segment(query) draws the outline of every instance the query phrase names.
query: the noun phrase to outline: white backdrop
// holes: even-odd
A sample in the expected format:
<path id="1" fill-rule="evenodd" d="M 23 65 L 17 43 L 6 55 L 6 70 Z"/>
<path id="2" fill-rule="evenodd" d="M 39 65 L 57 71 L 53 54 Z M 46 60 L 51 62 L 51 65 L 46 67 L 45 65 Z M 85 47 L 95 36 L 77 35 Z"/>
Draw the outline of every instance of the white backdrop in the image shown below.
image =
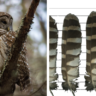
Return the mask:
<path id="1" fill-rule="evenodd" d="M 57 55 L 56 68 L 57 66 L 56 70 L 59 75 L 58 81 L 57 79 L 56 81 L 58 86 L 57 90 L 53 90 L 52 93 L 53 91 L 54 96 L 73 96 L 71 91 L 67 91 L 63 90 L 61 85 L 63 81 L 61 73 L 61 45 L 62 41 L 61 43 L 62 31 L 63 21 L 65 17 L 65 15 L 69 14 L 70 13 L 71 13 L 77 16 L 79 20 L 81 26 L 82 34 L 82 43 L 81 52 L 82 50 L 80 57 L 81 62 L 79 68 L 80 77 L 78 78 L 77 82 L 79 82 L 79 87 L 75 93 L 76 96 L 86 95 L 89 96 L 96 96 L 96 92 L 94 91 L 90 92 L 85 90 L 85 81 L 84 77 L 86 70 L 86 32 L 85 34 L 86 30 L 86 23 L 88 15 L 93 11 L 96 11 L 96 1 L 94 0 L 48 0 L 48 5 L 47 7 L 48 11 L 48 15 L 50 15 L 56 20 L 58 31 L 59 29 L 58 34 L 59 38 L 58 39 L 58 45 L 57 50 L 58 54 Z M 47 87 L 48 89 L 48 96 L 52 96 L 49 91 L 49 87 Z M 49 28 L 49 23 L 47 23 L 47 28 Z M 48 32 L 46 33 L 49 33 L 49 29 L 47 30 Z M 49 59 L 49 57 L 47 62 L 48 64 Z M 47 18 L 49 21 L 49 16 Z M 49 44 L 49 39 L 47 43 Z M 47 49 L 47 53 L 48 51 L 50 49 Z M 49 75 L 46 77 L 49 78 Z M 48 36 L 50 35 L 48 34 L 47 34 Z M 49 74 L 49 69 L 48 72 Z M 48 53 L 47 55 L 49 55 Z M 49 65 L 48 66 L 49 68 Z M 49 85 L 49 82 L 48 83 Z"/>

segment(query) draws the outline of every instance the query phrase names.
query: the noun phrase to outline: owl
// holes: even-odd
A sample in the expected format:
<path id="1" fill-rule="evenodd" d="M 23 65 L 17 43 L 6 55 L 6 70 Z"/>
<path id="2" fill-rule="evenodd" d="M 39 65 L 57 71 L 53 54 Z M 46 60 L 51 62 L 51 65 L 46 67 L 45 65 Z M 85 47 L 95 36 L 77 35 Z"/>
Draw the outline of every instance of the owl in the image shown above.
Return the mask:
<path id="1" fill-rule="evenodd" d="M 12 25 L 13 21 L 13 20 L 12 16 L 7 13 L 3 12 L 0 12 L 0 72 L 1 72 L 4 66 L 4 61 L 7 60 L 8 56 L 9 58 L 10 51 L 12 47 L 12 45 L 15 41 L 17 33 L 18 32 L 13 31 Z M 26 56 L 26 50 L 25 43 L 24 43 L 18 59 L 17 66 L 18 75 L 17 76 L 14 82 L 15 82 L 20 86 L 21 90 L 25 88 L 27 84 L 28 86 L 30 83 L 29 73 L 29 69 Z"/>

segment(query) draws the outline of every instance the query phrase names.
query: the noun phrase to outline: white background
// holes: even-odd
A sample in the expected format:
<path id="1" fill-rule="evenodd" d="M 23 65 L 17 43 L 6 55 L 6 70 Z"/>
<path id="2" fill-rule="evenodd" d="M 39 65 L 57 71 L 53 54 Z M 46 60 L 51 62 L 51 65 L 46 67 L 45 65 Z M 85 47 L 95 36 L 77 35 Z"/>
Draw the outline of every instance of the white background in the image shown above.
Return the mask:
<path id="1" fill-rule="evenodd" d="M 58 30 L 59 30 L 58 32 L 58 36 L 61 37 L 62 37 L 62 31 L 63 21 L 65 17 L 65 15 L 69 14 L 70 13 L 71 13 L 77 16 L 79 20 L 81 26 L 82 34 L 82 46 L 81 48 L 82 52 L 80 56 L 81 64 L 80 62 L 79 70 L 80 76 L 77 81 L 78 83 L 79 81 L 79 88 L 78 88 L 76 93 L 75 91 L 75 96 L 87 95 L 88 96 L 96 96 L 96 92 L 94 91 L 90 92 L 85 90 L 85 84 L 84 80 L 85 82 L 84 76 L 86 73 L 86 32 L 85 34 L 86 30 L 86 23 L 88 15 L 93 11 L 96 11 L 96 0 L 46 0 L 48 1 L 47 12 L 48 10 L 48 15 L 51 15 L 56 21 Z M 61 63 L 62 63 L 60 59 L 61 59 L 61 46 L 60 46 L 62 42 L 61 43 L 61 38 L 58 39 L 58 43 L 59 47 L 58 45 L 57 50 L 58 54 L 57 55 L 56 68 L 57 66 L 56 70 L 59 75 L 58 81 L 57 79 L 56 81 L 58 86 L 60 86 L 56 89 L 58 90 L 54 90 L 52 91 L 54 95 L 55 96 L 73 96 L 71 91 L 66 91 L 62 89 L 61 85 L 63 81 L 61 73 Z M 48 96 L 52 96 L 49 91 L 49 86 L 48 89 Z M 49 28 L 49 22 L 47 24 L 48 27 L 47 28 Z M 49 40 L 47 39 L 48 42 L 47 42 L 49 45 Z M 47 20 L 49 20 L 49 16 L 47 18 Z M 49 29 L 47 31 L 47 33 L 49 33 Z M 48 61 L 47 63 L 49 62 L 49 58 L 48 57 Z M 48 51 L 50 49 L 47 49 L 47 53 Z M 47 57 L 49 56 L 49 52 L 47 55 L 48 55 Z M 49 78 L 49 74 L 47 77 Z M 50 35 L 48 34 L 47 34 L 48 36 Z M 49 68 L 49 65 L 48 66 Z"/>

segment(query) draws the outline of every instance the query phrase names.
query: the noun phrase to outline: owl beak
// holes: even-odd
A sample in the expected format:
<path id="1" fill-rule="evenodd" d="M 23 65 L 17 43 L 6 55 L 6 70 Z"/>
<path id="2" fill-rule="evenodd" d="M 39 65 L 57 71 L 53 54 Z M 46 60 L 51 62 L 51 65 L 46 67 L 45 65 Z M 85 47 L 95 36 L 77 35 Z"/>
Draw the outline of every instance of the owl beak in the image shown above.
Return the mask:
<path id="1" fill-rule="evenodd" d="M 13 31 L 12 24 L 10 27 L 10 31 Z"/>
<path id="2" fill-rule="evenodd" d="M 13 30 L 12 27 L 8 27 L 7 29 L 8 31 L 12 31 Z"/>

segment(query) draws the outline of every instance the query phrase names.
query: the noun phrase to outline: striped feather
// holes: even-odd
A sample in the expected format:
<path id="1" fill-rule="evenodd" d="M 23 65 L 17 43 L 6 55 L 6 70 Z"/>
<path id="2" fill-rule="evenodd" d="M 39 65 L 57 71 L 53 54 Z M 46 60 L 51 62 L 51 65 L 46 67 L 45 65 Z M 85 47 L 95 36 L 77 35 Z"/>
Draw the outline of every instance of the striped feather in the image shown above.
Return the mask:
<path id="1" fill-rule="evenodd" d="M 87 40 L 86 38 L 87 44 L 87 48 L 86 46 L 87 54 L 86 52 L 87 58 L 87 62 L 86 66 L 87 76 L 85 76 L 86 82 L 85 86 L 86 84 L 86 90 L 90 91 L 91 90 L 95 89 L 96 91 L 96 12 L 91 12 L 91 13 L 88 17 L 86 27 L 86 32 Z"/>
<path id="2" fill-rule="evenodd" d="M 79 57 L 81 50 L 81 31 L 79 22 L 78 18 L 74 15 L 73 14 L 69 14 L 65 17 L 63 25 L 62 38 L 62 72 L 63 78 L 65 82 L 62 83 L 62 86 L 64 90 L 68 90 L 69 89 L 75 91 L 78 84 L 73 80 L 76 79 L 79 75 L 79 67 L 78 69 L 79 63 Z"/>
<path id="3" fill-rule="evenodd" d="M 50 25 L 49 30 L 49 45 L 50 43 L 49 48 L 49 77 L 50 81 L 49 79 L 50 85 L 50 89 L 54 89 L 58 87 L 57 86 L 56 82 L 52 82 L 55 81 L 58 77 L 58 75 L 56 73 L 56 59 L 57 49 L 56 51 L 57 45 L 57 37 L 58 39 L 57 31 L 58 33 L 57 28 L 55 22 L 55 20 L 50 16 L 49 18 L 50 22 L 48 23 L 50 23 L 49 27 Z"/>

